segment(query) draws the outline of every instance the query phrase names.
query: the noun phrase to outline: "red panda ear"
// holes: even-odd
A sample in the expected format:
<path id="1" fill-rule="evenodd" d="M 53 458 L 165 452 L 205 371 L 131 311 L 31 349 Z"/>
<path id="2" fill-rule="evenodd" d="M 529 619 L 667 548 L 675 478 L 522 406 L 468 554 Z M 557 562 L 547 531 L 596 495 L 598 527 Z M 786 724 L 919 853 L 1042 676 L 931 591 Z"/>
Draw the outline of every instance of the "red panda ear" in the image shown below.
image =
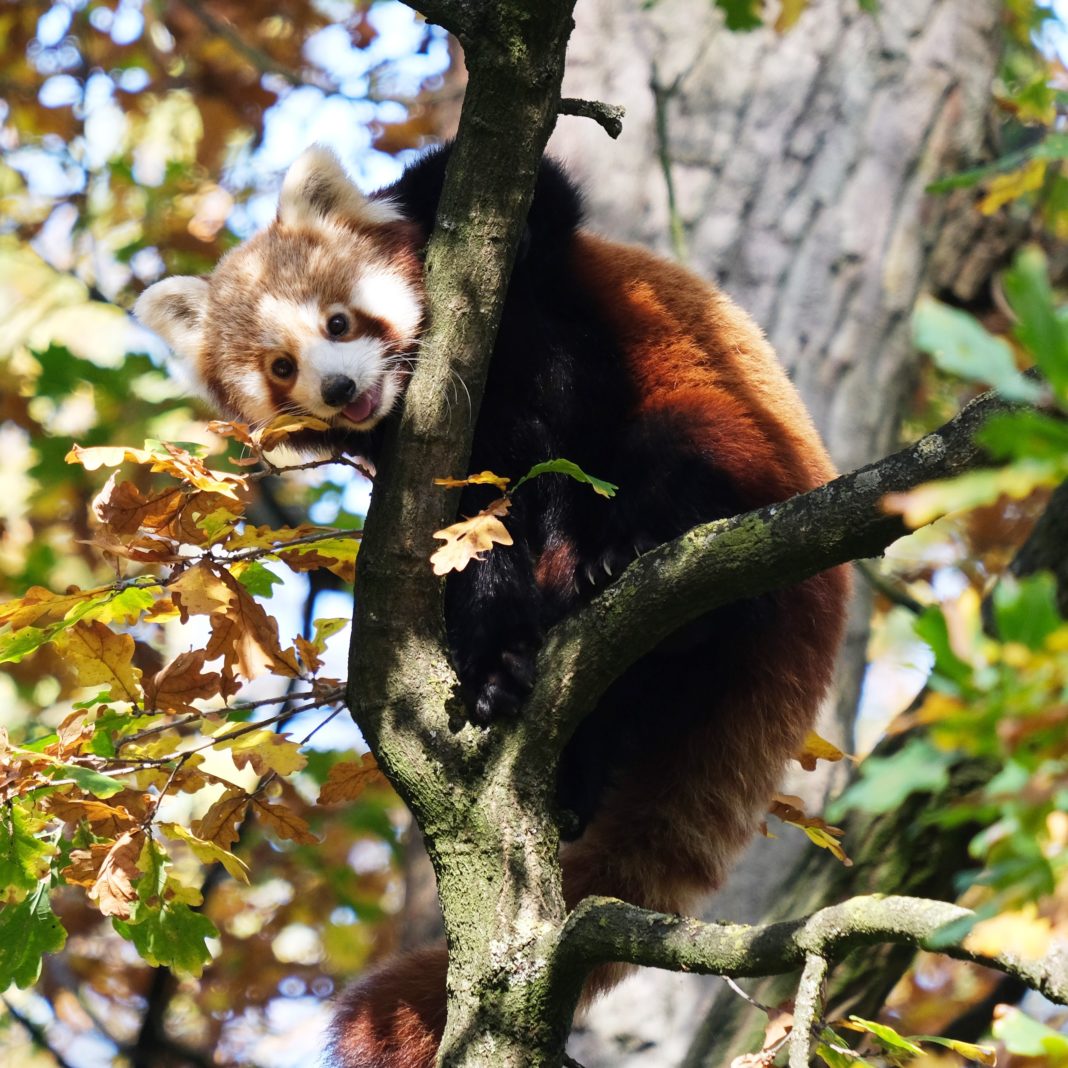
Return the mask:
<path id="1" fill-rule="evenodd" d="M 334 153 L 325 147 L 316 145 L 306 150 L 290 167 L 283 182 L 278 209 L 278 222 L 291 227 L 308 227 L 331 221 L 358 227 L 376 226 L 397 221 L 403 217 L 389 200 L 368 200 L 347 175 Z"/>
<path id="2" fill-rule="evenodd" d="M 205 278 L 180 276 L 165 279 L 150 286 L 140 295 L 134 306 L 134 315 L 141 323 L 164 339 L 176 355 L 188 364 L 194 365 L 202 345 L 208 303 L 209 285 Z"/>

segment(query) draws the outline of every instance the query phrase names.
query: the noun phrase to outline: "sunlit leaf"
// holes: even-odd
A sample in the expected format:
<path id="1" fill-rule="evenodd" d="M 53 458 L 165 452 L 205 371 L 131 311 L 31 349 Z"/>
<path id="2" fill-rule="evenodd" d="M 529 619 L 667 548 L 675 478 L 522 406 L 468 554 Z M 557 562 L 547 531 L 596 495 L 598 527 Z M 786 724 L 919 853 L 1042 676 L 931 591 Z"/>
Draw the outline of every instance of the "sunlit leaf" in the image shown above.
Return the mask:
<path id="1" fill-rule="evenodd" d="M 887 757 L 868 756 L 859 766 L 859 779 L 852 783 L 827 809 L 829 819 L 839 819 L 848 811 L 855 808 L 873 814 L 891 812 L 900 806 L 911 793 L 938 793 L 948 785 L 948 768 L 949 758 L 923 739 L 915 738 L 910 740 L 901 750 Z"/>
<path id="2" fill-rule="evenodd" d="M 0 989 L 14 984 L 24 989 L 35 984 L 40 975 L 43 955 L 59 951 L 66 944 L 66 932 L 50 905 L 47 880 L 42 880 L 19 903 L 4 905 L 0 910 Z"/>
<path id="3" fill-rule="evenodd" d="M 452 571 L 461 571 L 473 560 L 481 560 L 484 553 L 490 551 L 495 544 L 509 546 L 513 544 L 513 538 L 499 518 L 507 514 L 510 504 L 509 498 L 500 498 L 475 516 L 458 522 L 433 534 L 435 538 L 442 539 L 445 543 L 430 556 L 435 575 L 444 575 Z"/>
<path id="4" fill-rule="evenodd" d="M 565 459 L 555 459 L 534 465 L 529 471 L 518 480 L 513 488 L 513 493 L 527 481 L 540 475 L 557 473 L 566 475 L 578 481 L 591 486 L 599 495 L 609 498 L 614 496 L 619 487 L 609 482 L 589 475 L 573 462 Z"/>
<path id="5" fill-rule="evenodd" d="M 989 384 L 1010 400 L 1033 402 L 1041 395 L 1040 387 L 1022 376 L 1016 366 L 1012 351 L 1007 343 L 986 331 L 973 316 L 925 296 L 917 302 L 912 321 L 914 341 L 917 347 L 930 354 L 941 369 L 964 378 Z"/>
<path id="6" fill-rule="evenodd" d="M 31 816 L 20 802 L 11 802 L 0 806 L 0 901 L 15 902 L 23 900 L 28 893 L 37 888 L 38 883 L 48 872 L 51 858 L 57 851 L 51 841 L 37 837 L 43 822 Z"/>

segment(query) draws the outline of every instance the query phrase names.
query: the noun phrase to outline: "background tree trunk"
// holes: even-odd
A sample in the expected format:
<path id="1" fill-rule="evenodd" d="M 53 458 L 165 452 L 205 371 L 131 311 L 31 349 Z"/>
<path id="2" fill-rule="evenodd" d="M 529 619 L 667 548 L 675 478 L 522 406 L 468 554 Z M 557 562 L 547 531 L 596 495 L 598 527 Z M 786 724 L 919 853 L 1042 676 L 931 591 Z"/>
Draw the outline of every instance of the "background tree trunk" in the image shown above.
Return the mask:
<path id="1" fill-rule="evenodd" d="M 966 302 L 983 297 L 992 271 L 1019 235 L 977 214 L 968 193 L 932 198 L 923 192 L 931 179 L 986 159 L 992 81 L 1000 51 L 1001 0 L 902 0 L 868 16 L 851 0 L 815 0 L 790 33 L 731 34 L 709 0 L 661 0 L 647 11 L 638 0 L 586 0 L 578 5 L 564 93 L 625 105 L 624 133 L 615 145 L 585 119 L 561 118 L 550 146 L 585 185 L 591 227 L 675 255 L 715 280 L 761 323 L 804 396 L 840 468 L 847 470 L 892 450 L 916 378 L 917 356 L 910 343 L 908 316 L 917 295 L 926 289 Z M 585 1066 L 676 1065 L 682 1061 L 701 1020 L 726 989 L 715 979 L 644 972 L 595 1007 L 573 1037 L 570 1052 Z M 756 842 L 727 887 L 710 903 L 706 916 L 755 923 L 791 892 L 783 880 L 810 846 L 787 828 L 779 839 Z M 823 733 L 849 746 L 863 672 L 870 598 L 860 585 L 834 709 L 829 712 Z M 832 783 L 806 774 L 789 787 L 817 803 Z M 798 915 L 810 907 L 798 898 Z"/>

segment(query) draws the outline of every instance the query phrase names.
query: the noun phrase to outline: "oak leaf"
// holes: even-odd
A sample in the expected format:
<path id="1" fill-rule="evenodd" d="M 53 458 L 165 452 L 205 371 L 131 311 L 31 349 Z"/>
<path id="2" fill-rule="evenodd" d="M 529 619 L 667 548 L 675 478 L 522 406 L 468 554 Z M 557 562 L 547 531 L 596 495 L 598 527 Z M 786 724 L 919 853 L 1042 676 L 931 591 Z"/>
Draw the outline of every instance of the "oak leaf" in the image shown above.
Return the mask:
<path id="1" fill-rule="evenodd" d="M 144 832 L 139 829 L 121 834 L 107 851 L 101 862 L 98 874 L 88 892 L 88 896 L 97 902 L 102 914 L 124 919 L 130 916 L 137 892 L 132 883 L 141 873 L 138 863 L 144 844 Z"/>
<path id="2" fill-rule="evenodd" d="M 815 771 L 819 759 L 831 762 L 837 762 L 844 758 L 845 753 L 811 729 L 806 735 L 801 748 L 794 756 L 806 771 Z"/>
<path id="3" fill-rule="evenodd" d="M 135 647 L 134 639 L 128 634 L 118 634 L 99 621 L 77 623 L 58 637 L 55 644 L 63 651 L 65 662 L 75 670 L 78 686 L 109 686 L 113 698 L 124 698 L 135 703 L 140 695 L 140 671 L 132 664 Z"/>
<path id="4" fill-rule="evenodd" d="M 300 751 L 300 744 L 267 728 L 234 732 L 228 723 L 222 732 L 231 732 L 229 736 L 225 733 L 216 736 L 215 748 L 229 750 L 237 767 L 241 769 L 251 765 L 256 773 L 261 776 L 273 771 L 281 775 L 288 775 L 302 769 L 307 761 Z"/>
<path id="5" fill-rule="evenodd" d="M 491 471 L 486 470 L 460 479 L 452 478 L 435 478 L 433 484 L 447 488 L 457 488 L 469 485 L 487 484 L 495 486 L 503 492 L 507 487 L 511 479 L 507 477 L 499 476 Z"/>
<path id="6" fill-rule="evenodd" d="M 513 539 L 501 521 L 501 517 L 507 514 L 511 503 L 507 497 L 501 497 L 475 516 L 458 522 L 433 534 L 434 538 L 442 539 L 445 543 L 429 557 L 435 574 L 441 576 L 453 571 L 462 571 L 472 559 L 481 560 L 481 554 L 491 550 L 494 544 L 509 546 L 513 544 Z"/>
<path id="7" fill-rule="evenodd" d="M 290 840 L 303 845 L 315 845 L 319 840 L 311 832 L 307 821 L 285 806 L 253 797 L 254 810 L 263 824 L 281 838 Z"/>
<path id="8" fill-rule="evenodd" d="M 173 603 L 178 607 L 182 623 L 187 623 L 190 615 L 211 615 L 225 609 L 233 598 L 232 587 L 226 583 L 219 572 L 206 563 L 199 563 L 184 571 L 168 585 Z"/>
<path id="9" fill-rule="evenodd" d="M 240 833 L 240 827 L 249 803 L 249 797 L 243 790 L 232 788 L 223 793 L 209 808 L 204 816 L 192 822 L 191 831 L 197 838 L 214 843 L 222 848 L 227 849 L 237 841 Z"/>
<path id="10" fill-rule="evenodd" d="M 194 711 L 192 700 L 212 697 L 219 693 L 221 678 L 219 672 L 203 672 L 206 655 L 205 650 L 196 650 L 179 654 L 168 664 L 159 671 L 144 679 L 145 708 L 175 712 Z"/>
<path id="11" fill-rule="evenodd" d="M 230 851 L 219 846 L 216 842 L 200 838 L 177 823 L 160 823 L 160 828 L 168 835 L 186 843 L 198 860 L 205 864 L 220 863 L 232 877 L 246 884 L 249 884 L 248 865 Z"/>
<path id="12" fill-rule="evenodd" d="M 838 839 L 845 833 L 843 829 L 829 824 L 820 818 L 807 816 L 804 810 L 804 801 L 796 795 L 774 794 L 769 808 L 769 812 L 788 824 L 802 830 L 811 841 L 818 846 L 826 849 L 848 868 L 854 863 L 847 855 Z"/>
<path id="13" fill-rule="evenodd" d="M 379 768 L 372 754 L 368 753 L 363 755 L 359 761 L 344 761 L 334 764 L 330 769 L 327 779 L 321 788 L 318 800 L 319 805 L 335 804 L 355 800 L 369 787 L 389 784 Z"/>

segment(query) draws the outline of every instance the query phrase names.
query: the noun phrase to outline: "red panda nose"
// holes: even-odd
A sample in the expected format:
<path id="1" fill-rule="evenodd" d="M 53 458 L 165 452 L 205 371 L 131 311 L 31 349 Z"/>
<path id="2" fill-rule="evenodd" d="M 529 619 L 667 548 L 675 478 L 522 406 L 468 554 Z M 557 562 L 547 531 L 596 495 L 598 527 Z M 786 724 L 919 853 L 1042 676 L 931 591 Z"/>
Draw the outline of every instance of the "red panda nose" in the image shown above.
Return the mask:
<path id="1" fill-rule="evenodd" d="M 321 395 L 324 403 L 332 407 L 343 407 L 352 399 L 356 392 L 356 384 L 352 379 L 344 375 L 332 375 L 323 379 L 321 386 Z"/>

